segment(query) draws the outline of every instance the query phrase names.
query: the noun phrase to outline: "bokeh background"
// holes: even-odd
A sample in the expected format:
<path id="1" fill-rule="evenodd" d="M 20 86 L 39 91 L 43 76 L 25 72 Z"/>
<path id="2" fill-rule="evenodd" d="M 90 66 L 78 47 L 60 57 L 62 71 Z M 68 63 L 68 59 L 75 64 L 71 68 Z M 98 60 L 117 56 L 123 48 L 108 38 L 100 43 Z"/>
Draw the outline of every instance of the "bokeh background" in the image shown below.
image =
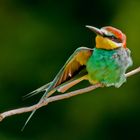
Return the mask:
<path id="1" fill-rule="evenodd" d="M 22 96 L 42 85 L 52 80 L 61 67 L 76 48 L 82 46 L 93 47 L 95 43 L 94 39 L 95 35 L 87 29 L 86 30 L 85 25 L 92 25 L 98 27 L 109 25 L 115 26 L 127 34 L 127 45 L 132 51 L 132 55 L 134 63 L 133 67 L 130 70 L 135 68 L 140 65 L 140 0 L 82 0 L 64 0 L 60 1 L 54 0 L 0 0 L 0 112 L 15 108 L 31 105 L 39 101 L 40 95 L 36 97 L 23 101 Z M 50 103 L 49 105 L 38 110 L 23 132 L 19 131 L 30 113 L 9 117 L 0 123 L 0 140 L 83 140 L 140 140 L 140 74 L 131 77 L 126 81 L 128 82 L 118 89 L 112 88 L 97 89 L 92 92 L 74 97 L 66 100 Z M 82 86 L 87 85 L 84 82 Z"/>

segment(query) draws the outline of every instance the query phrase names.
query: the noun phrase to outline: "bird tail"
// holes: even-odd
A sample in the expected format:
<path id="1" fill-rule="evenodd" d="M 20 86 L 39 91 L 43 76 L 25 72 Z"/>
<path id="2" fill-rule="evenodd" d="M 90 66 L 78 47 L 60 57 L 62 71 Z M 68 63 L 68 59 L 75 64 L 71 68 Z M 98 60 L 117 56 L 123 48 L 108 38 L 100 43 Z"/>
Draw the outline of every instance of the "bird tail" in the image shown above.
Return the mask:
<path id="1" fill-rule="evenodd" d="M 36 90 L 26 95 L 26 96 L 30 97 L 39 93 L 45 90 L 45 92 L 39 101 L 38 104 L 41 102 L 43 101 L 41 100 L 45 100 L 50 96 L 56 91 L 63 93 L 73 86 L 82 81 L 86 79 L 87 79 L 87 75 L 81 75 L 83 76 L 79 75 L 81 76 L 76 77 L 71 80 L 66 82 L 67 83 L 64 83 L 61 85 L 55 88 L 53 88 L 53 84 L 55 83 L 51 82 L 49 83 L 44 86 L 43 86 L 40 88 L 39 88 Z M 21 130 L 22 132 L 26 126 L 31 118 L 33 116 L 36 111 L 37 110 L 33 110 L 27 119 L 24 125 Z"/>
<path id="2" fill-rule="evenodd" d="M 33 110 L 27 119 L 21 130 L 22 132 L 24 130 L 29 121 L 36 111 L 37 110 Z"/>
<path id="3" fill-rule="evenodd" d="M 52 83 L 52 82 L 49 83 L 41 87 L 26 95 L 26 97 L 24 96 L 26 98 L 28 98 L 37 94 L 43 91 L 45 91 L 45 92 L 39 101 L 38 104 L 43 100 L 44 100 L 44 97 L 46 99 L 53 94 L 56 90 L 54 89 L 53 91 L 51 83 Z M 23 131 L 30 120 L 32 116 L 33 116 L 36 111 L 36 110 L 37 109 L 33 110 L 27 119 L 21 130 L 22 131 Z"/>
<path id="4" fill-rule="evenodd" d="M 36 109 L 34 110 L 33 110 L 27 119 L 21 130 L 22 132 L 24 130 L 31 118 L 33 116 L 37 109 Z M 43 99 L 44 101 L 44 96 L 46 100 L 47 99 L 52 93 L 51 91 L 49 92 L 48 91 L 47 89 L 46 91 L 41 98 L 38 103 L 39 104 Z M 53 92 L 54 94 L 55 90 L 53 90 Z M 51 93 L 51 94 L 48 94 L 50 93 Z"/>
<path id="5" fill-rule="evenodd" d="M 24 100 L 38 94 L 39 93 L 40 93 L 47 90 L 48 88 L 52 83 L 51 81 L 50 83 L 48 83 L 43 86 L 42 86 L 39 88 L 29 93 L 24 96 L 23 97 Z"/>

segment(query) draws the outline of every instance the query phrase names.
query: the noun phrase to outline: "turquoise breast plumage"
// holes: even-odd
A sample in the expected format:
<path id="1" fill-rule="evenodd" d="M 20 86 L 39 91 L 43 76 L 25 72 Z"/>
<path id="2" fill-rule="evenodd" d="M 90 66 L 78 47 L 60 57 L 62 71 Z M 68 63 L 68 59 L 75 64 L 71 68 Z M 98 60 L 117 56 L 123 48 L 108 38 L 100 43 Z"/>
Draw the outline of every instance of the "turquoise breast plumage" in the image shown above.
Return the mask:
<path id="1" fill-rule="evenodd" d="M 108 87 L 108 86 L 112 86 L 119 87 L 126 81 L 125 74 L 126 71 L 128 67 L 132 65 L 132 60 L 130 56 L 130 51 L 129 49 L 125 49 L 121 47 L 122 48 L 120 48 L 113 50 L 109 50 L 94 48 L 94 52 L 90 58 L 89 59 L 86 66 L 87 66 L 88 75 L 89 79 L 90 82 L 93 83 L 99 82 L 104 84 L 104 85 Z"/>

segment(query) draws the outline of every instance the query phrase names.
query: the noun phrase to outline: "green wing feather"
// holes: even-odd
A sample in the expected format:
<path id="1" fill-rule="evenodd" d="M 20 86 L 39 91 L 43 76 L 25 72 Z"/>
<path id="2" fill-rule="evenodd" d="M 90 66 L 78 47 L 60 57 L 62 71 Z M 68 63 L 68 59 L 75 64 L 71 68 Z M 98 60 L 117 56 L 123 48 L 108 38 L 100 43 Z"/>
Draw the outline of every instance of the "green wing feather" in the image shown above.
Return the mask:
<path id="1" fill-rule="evenodd" d="M 75 50 L 75 51 L 66 62 L 65 64 L 56 76 L 53 81 L 40 88 L 39 88 L 36 90 L 28 94 L 30 96 L 37 94 L 43 91 L 45 91 L 44 95 L 42 97 L 39 102 L 40 102 L 53 94 L 56 90 L 53 89 L 57 88 L 55 87 L 62 86 L 60 85 L 70 80 L 74 77 L 76 76 L 84 69 L 87 62 L 87 61 L 93 52 L 93 49 L 92 49 L 85 47 L 81 47 Z M 37 110 L 34 110 L 28 118 L 26 122 L 25 123 L 25 124 L 22 129 L 23 130 L 35 112 Z M 84 76 L 80 74 L 80 78 L 82 76 Z M 50 91 L 54 90 L 53 92 Z"/>
<path id="2" fill-rule="evenodd" d="M 44 89 L 47 89 L 50 85 L 52 82 L 48 83 L 44 85 L 33 91 L 22 97 L 24 98 L 22 99 L 26 99 L 31 97 L 35 95 L 44 91 L 46 90 Z"/>

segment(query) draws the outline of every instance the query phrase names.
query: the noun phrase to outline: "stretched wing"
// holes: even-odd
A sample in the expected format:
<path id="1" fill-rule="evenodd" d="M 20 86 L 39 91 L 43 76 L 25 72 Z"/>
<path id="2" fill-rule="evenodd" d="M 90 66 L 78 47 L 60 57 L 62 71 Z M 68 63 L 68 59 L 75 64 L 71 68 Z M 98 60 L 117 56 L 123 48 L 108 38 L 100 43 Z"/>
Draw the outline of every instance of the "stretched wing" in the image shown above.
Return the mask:
<path id="1" fill-rule="evenodd" d="M 59 86 L 65 82 L 70 80 L 75 76 L 77 75 L 84 69 L 87 62 L 89 58 L 93 52 L 93 49 L 92 49 L 85 47 L 81 47 L 75 50 L 75 51 L 66 62 L 65 64 L 56 76 L 53 81 L 32 92 L 34 94 L 36 94 L 40 92 L 45 90 L 45 92 L 43 96 L 40 100 L 39 102 L 40 102 L 46 98 L 52 95 L 55 91 L 54 89 L 58 86 Z M 35 112 L 37 110 L 34 110 L 30 115 L 24 125 L 22 129 L 23 130 Z M 72 86 L 76 83 L 80 82 L 82 80 L 77 81 L 73 83 L 72 84 Z M 69 83 L 68 86 L 71 87 L 70 85 L 71 83 Z"/>
<path id="2" fill-rule="evenodd" d="M 44 93 L 47 94 L 51 89 L 56 87 L 67 81 L 71 79 L 78 74 L 79 74 L 79 72 L 83 70 L 85 67 L 87 61 L 91 55 L 93 51 L 94 50 L 86 47 L 79 47 L 79 48 L 75 50 L 75 51 L 66 62 L 65 64 L 56 76 L 52 82 L 48 83 L 45 85 L 39 88 L 24 96 L 24 98 L 27 98 L 37 94 L 41 92 L 46 90 L 48 92 Z"/>
<path id="3" fill-rule="evenodd" d="M 52 83 L 52 86 L 53 88 L 58 86 L 74 77 L 75 76 L 82 70 L 84 69 L 87 62 L 87 61 L 91 55 L 93 51 L 94 50 L 86 47 L 81 47 L 75 50 L 75 51 L 66 62 L 65 64 L 56 76 Z"/>

